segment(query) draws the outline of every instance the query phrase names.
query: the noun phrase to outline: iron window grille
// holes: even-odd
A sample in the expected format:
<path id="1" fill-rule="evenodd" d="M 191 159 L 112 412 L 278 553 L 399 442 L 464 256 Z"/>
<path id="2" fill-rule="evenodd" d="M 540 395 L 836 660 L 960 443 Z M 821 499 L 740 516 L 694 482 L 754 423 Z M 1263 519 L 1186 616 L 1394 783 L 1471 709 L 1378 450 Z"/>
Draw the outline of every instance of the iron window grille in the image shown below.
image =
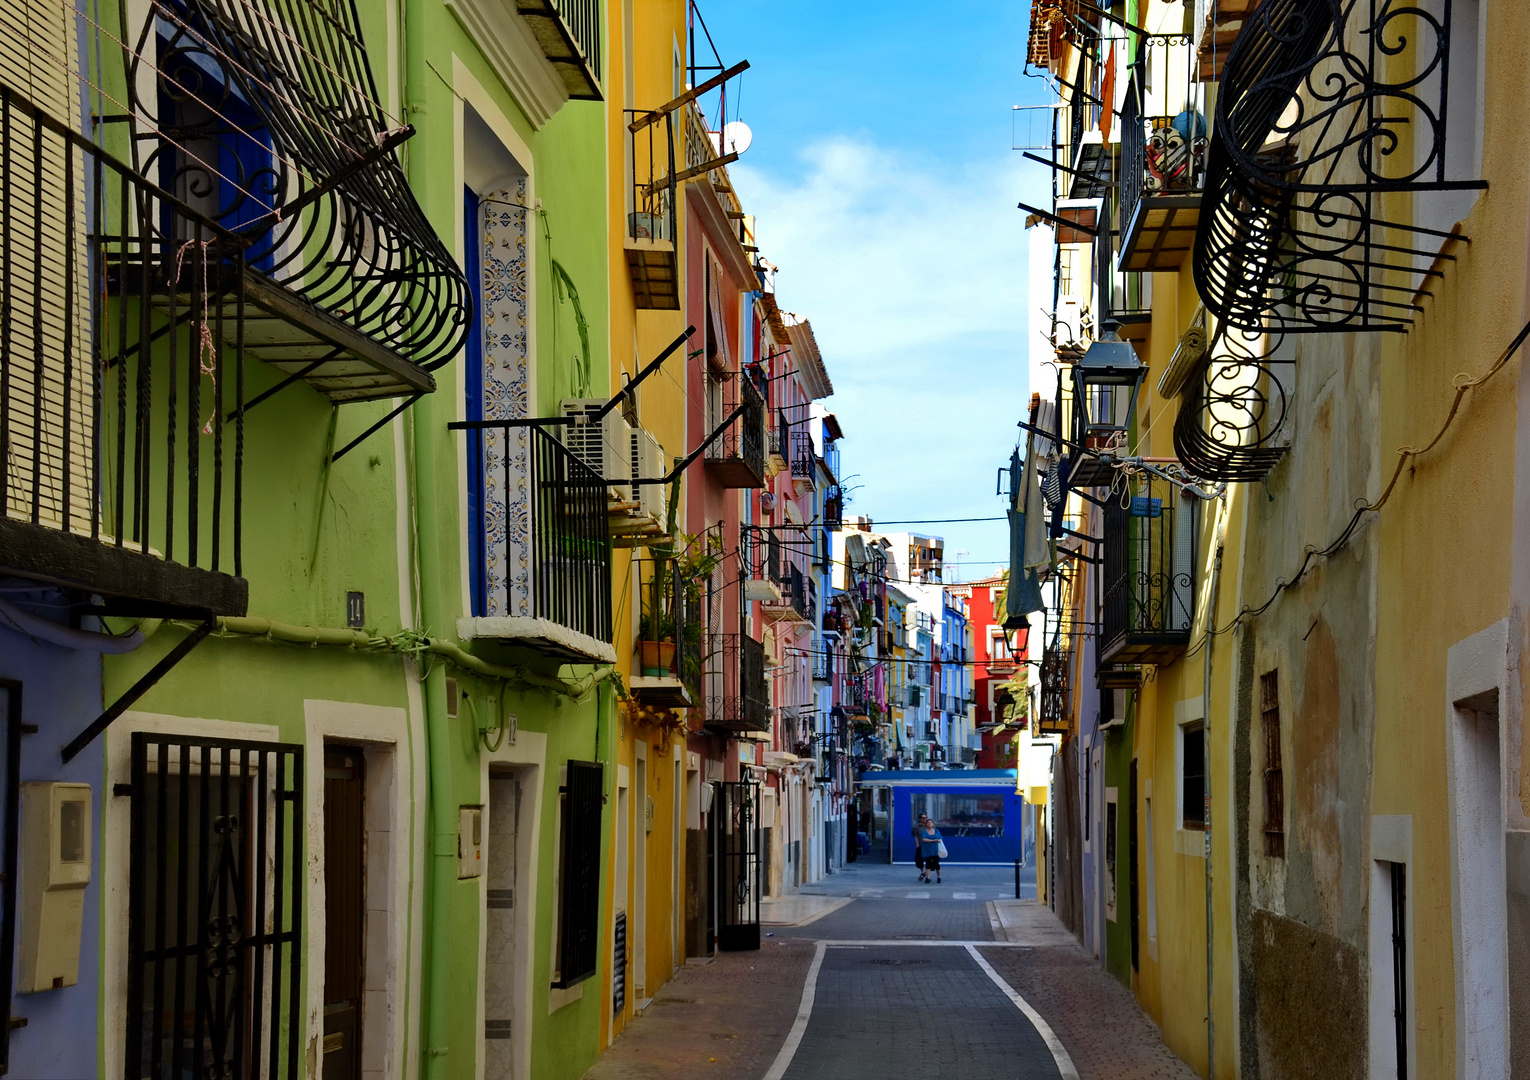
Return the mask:
<path id="1" fill-rule="evenodd" d="M 146 1076 L 299 1077 L 304 1071 L 302 1007 L 304 880 L 303 746 L 296 744 L 207 739 L 135 732 L 131 744 L 127 1014 L 124 1075 L 132 1080 Z"/>
<path id="2" fill-rule="evenodd" d="M 1058 635 L 1044 648 L 1040 677 L 1040 712 L 1037 731 L 1041 734 L 1068 734 L 1071 730 L 1071 689 L 1072 655 L 1071 640 Z"/>
<path id="3" fill-rule="evenodd" d="M 1194 613 L 1194 564 L 1197 538 L 1196 503 L 1165 481 L 1150 479 L 1113 490 L 1103 513 L 1102 609 L 1099 660 L 1101 666 L 1116 663 L 1165 663 L 1181 653 L 1188 644 Z"/>
<path id="4" fill-rule="evenodd" d="M 1261 675 L 1261 723 L 1264 745 L 1264 848 L 1266 857 L 1283 858 L 1285 854 L 1281 729 L 1279 699 L 1278 669 Z"/>
<path id="5" fill-rule="evenodd" d="M 57 575 L 68 565 L 81 576 L 77 584 L 108 595 L 136 592 L 143 598 L 243 615 L 248 595 L 242 575 L 244 245 L 239 238 L 112 157 L 5 85 L 0 87 L 0 179 L 4 272 L 0 279 L 6 331 L 0 338 L 0 524 L 30 526 L 29 534 L 6 527 L 7 565 Z M 38 539 L 64 534 L 90 541 L 95 548 L 64 550 Z M 38 565 L 21 564 L 32 551 Z"/>
<path id="6" fill-rule="evenodd" d="M 572 987 L 595 974 L 598 959 L 602 816 L 604 779 L 602 763 L 568 760 L 565 781 L 560 790 L 562 797 L 559 898 L 558 970 L 554 988 Z"/>

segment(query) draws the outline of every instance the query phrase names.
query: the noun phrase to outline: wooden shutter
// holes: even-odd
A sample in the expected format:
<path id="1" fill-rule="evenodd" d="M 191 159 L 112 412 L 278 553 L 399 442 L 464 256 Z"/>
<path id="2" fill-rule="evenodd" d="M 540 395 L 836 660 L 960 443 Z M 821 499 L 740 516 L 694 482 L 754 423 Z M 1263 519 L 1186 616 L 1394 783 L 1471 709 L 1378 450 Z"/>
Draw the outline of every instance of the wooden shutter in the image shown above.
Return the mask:
<path id="1" fill-rule="evenodd" d="M 570 987 L 594 975 L 596 970 L 600 898 L 601 824 L 603 801 L 603 765 L 598 762 L 571 761 L 567 762 L 564 794 L 561 848 L 562 872 L 560 886 L 559 978 L 554 986 Z"/>
<path id="2" fill-rule="evenodd" d="M 4 180 L 8 193 L 7 237 L 0 264 L 10 284 L 0 302 L 9 306 L 9 333 L 0 343 L 0 361 L 7 377 L 4 510 L 7 515 L 83 533 L 91 532 L 94 500 L 95 371 L 89 348 L 90 323 L 84 175 L 80 153 L 53 131 L 41 129 L 26 106 L 13 99 L 5 103 L 9 145 Z M 79 63 L 75 9 L 52 0 L 9 0 L 0 7 L 0 84 L 69 128 L 80 129 L 79 84 L 70 70 Z"/>

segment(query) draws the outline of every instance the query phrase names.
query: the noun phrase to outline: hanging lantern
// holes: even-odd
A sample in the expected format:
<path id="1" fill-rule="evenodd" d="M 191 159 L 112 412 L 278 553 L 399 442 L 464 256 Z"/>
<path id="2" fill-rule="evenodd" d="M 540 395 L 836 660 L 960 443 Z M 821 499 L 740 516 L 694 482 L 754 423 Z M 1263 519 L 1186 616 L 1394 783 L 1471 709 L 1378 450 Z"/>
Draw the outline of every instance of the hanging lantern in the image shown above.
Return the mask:
<path id="1" fill-rule="evenodd" d="M 1136 397 L 1146 371 L 1132 344 L 1119 339 L 1116 322 L 1105 322 L 1103 336 L 1091 344 L 1073 367 L 1074 411 L 1074 437 L 1088 446 L 1101 446 L 1116 434 L 1127 431 L 1134 409 Z"/>

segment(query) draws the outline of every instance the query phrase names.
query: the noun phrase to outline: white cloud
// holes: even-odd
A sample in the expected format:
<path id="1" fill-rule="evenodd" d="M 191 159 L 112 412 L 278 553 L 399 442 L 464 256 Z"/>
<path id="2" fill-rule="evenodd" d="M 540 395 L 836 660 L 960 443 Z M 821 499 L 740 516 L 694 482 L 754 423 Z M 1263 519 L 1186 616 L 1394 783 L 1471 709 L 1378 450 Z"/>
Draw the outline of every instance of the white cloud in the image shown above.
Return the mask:
<path id="1" fill-rule="evenodd" d="M 1006 463 L 1026 399 L 1027 249 L 1023 214 L 1014 207 L 1021 188 L 1017 155 L 962 165 L 845 137 L 808 145 L 799 156 L 801 172 L 788 176 L 736 164 L 729 169 L 747 211 L 755 215 L 762 255 L 780 267 L 776 285 L 782 307 L 810 319 L 837 392 L 829 404 L 845 426 L 844 469 L 860 476 L 850 513 L 868 513 L 879 519 L 967 517 L 1002 513 L 1002 503 L 993 497 L 995 468 Z M 930 526 L 981 558 L 1001 555 L 1008 546 L 1002 526 Z"/>

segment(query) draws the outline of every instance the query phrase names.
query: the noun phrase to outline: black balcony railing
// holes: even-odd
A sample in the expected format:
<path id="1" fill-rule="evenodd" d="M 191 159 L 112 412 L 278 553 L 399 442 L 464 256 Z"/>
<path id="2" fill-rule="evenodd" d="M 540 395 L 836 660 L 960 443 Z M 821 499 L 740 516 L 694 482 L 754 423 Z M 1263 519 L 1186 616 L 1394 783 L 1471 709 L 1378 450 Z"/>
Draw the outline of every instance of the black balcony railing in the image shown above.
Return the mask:
<path id="1" fill-rule="evenodd" d="M 1437 260 L 1440 243 L 1464 211 L 1459 199 L 1442 202 L 1438 193 L 1482 189 L 1487 183 L 1467 174 L 1471 155 L 1448 153 L 1447 128 L 1471 99 L 1478 71 L 1474 52 L 1453 50 L 1451 5 L 1396 4 L 1391 0 L 1266 0 L 1244 22 L 1222 71 L 1208 161 L 1206 207 L 1195 245 L 1193 277 L 1207 311 L 1230 326 L 1255 334 L 1406 330 L 1422 308 L 1417 293 L 1442 274 L 1450 259 Z M 1451 70 L 1461 58 L 1471 58 L 1465 70 Z"/>
<path id="2" fill-rule="evenodd" d="M 532 607 L 534 615 L 608 644 L 612 639 L 611 548 L 606 519 L 607 485 L 599 475 L 583 463 L 555 437 L 539 427 L 529 429 L 531 562 L 534 580 Z M 511 490 L 507 464 L 506 491 Z"/>
<path id="3" fill-rule="evenodd" d="M 1040 676 L 1040 713 L 1037 731 L 1041 734 L 1068 734 L 1071 728 L 1071 694 L 1072 660 L 1071 639 L 1060 636 L 1044 647 Z"/>
<path id="4" fill-rule="evenodd" d="M 396 149 L 414 130 L 383 111 L 372 75 L 356 4 L 313 0 L 187 0 L 174 4 L 152 3 L 124 46 L 127 104 L 133 122 L 133 159 L 138 171 L 249 242 L 244 261 L 246 299 L 263 314 L 247 333 L 245 347 L 339 402 L 388 397 L 435 388 L 430 372 L 457 355 L 467 334 L 472 307 L 465 276 L 413 196 Z"/>
<path id="5" fill-rule="evenodd" d="M 1208 140 L 1207 122 L 1199 103 L 1200 85 L 1191 77 L 1196 53 L 1190 37 L 1152 35 L 1142 39 L 1141 54 L 1144 75 L 1129 82 L 1121 114 L 1120 269 L 1141 272 L 1177 269 L 1193 248 L 1206 169 Z"/>
<path id="6" fill-rule="evenodd" d="M 704 652 L 702 583 L 688 580 L 673 560 L 634 559 L 634 570 L 639 584 L 641 609 L 638 632 L 639 648 L 654 654 L 641 656 L 641 674 L 677 678 L 690 693 L 692 701 L 698 700 L 701 688 Z M 661 645 L 661 649 L 649 650 L 649 643 Z"/>
<path id="7" fill-rule="evenodd" d="M 677 237 L 677 173 L 673 111 L 662 113 L 642 110 L 626 110 L 628 153 L 631 171 L 632 198 L 624 249 L 637 308 L 677 310 L 680 306 L 678 262 L 675 244 Z"/>
<path id="8" fill-rule="evenodd" d="M 1102 608 L 1099 663 L 1165 663 L 1180 654 L 1188 644 L 1194 612 L 1194 563 L 1196 547 L 1196 502 L 1163 481 L 1143 482 L 1129 498 L 1113 497 L 1104 511 Z"/>
<path id="9" fill-rule="evenodd" d="M 763 398 L 751 381 L 737 372 L 730 372 L 722 379 L 715 421 L 726 425 L 708 445 L 705 455 L 706 464 L 718 477 L 726 488 L 756 488 L 764 486 L 765 470 L 765 434 Z M 736 411 L 738 415 L 729 423 L 728 419 Z"/>
<path id="10" fill-rule="evenodd" d="M 820 638 L 815 645 L 815 650 L 812 657 L 812 677 L 815 681 L 827 683 L 833 681 L 835 668 L 835 656 L 832 644 L 829 640 Z"/>
<path id="11" fill-rule="evenodd" d="M 707 637 L 707 651 L 704 660 L 704 722 L 710 728 L 733 734 L 768 732 L 771 727 L 769 693 L 764 672 L 764 649 L 762 643 L 745 634 L 714 634 Z"/>
<path id="12" fill-rule="evenodd" d="M 0 560 L 8 570 L 66 580 L 92 592 L 241 615 L 247 603 L 241 548 L 244 447 L 242 323 L 243 244 L 232 234 L 149 182 L 8 88 L 0 87 L 0 442 Z"/>
<path id="13" fill-rule="evenodd" d="M 578 100 L 601 100 L 601 14 L 599 0 L 517 0 L 516 8 L 530 26 L 544 54 L 559 73 L 571 98 Z"/>
<path id="14" fill-rule="evenodd" d="M 793 478 L 809 479 L 813 476 L 816 457 L 810 432 L 804 428 L 792 432 L 790 463 Z"/>

